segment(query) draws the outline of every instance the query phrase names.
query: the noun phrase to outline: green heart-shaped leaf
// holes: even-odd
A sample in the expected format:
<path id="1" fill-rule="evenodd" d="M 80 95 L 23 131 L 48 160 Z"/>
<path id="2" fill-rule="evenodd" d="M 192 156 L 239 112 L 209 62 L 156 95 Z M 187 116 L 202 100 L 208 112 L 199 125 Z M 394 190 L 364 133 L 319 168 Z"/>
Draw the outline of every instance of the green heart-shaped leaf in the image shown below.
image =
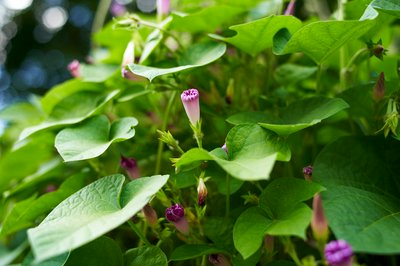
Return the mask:
<path id="1" fill-rule="evenodd" d="M 135 135 L 135 130 L 134 128 L 138 123 L 137 119 L 132 117 L 126 117 L 113 122 L 111 125 L 106 116 L 95 116 L 82 124 L 72 128 L 68 128 L 64 129 L 57 134 L 55 141 L 55 146 L 62 157 L 65 161 L 73 161 L 89 159 L 99 156 L 105 152 L 112 143 L 129 139 Z"/>
<path id="2" fill-rule="evenodd" d="M 39 226 L 28 230 L 28 236 L 36 261 L 42 261 L 49 258 L 77 248 L 93 240 L 124 223 L 144 207 L 158 190 L 168 181 L 168 175 L 161 176 L 143 177 L 132 181 L 123 187 L 125 178 L 121 175 L 112 175 L 100 179 L 78 191 L 59 204 L 43 221 Z"/>

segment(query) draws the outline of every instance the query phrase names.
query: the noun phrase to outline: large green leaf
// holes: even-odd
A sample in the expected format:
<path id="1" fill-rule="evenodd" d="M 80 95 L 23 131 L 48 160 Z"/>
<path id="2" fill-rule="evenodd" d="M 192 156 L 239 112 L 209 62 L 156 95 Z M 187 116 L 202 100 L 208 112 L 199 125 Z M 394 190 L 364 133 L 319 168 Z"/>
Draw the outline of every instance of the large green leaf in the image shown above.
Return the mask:
<path id="1" fill-rule="evenodd" d="M 400 17 L 400 2 L 397 0 L 373 0 L 370 5 L 375 9 L 376 9 L 379 11 L 387 13 L 394 16 Z"/>
<path id="2" fill-rule="evenodd" d="M 12 249 L 5 246 L 1 243 L 0 244 L 0 265 L 10 265 L 29 245 L 27 240 L 25 239 L 24 241 L 20 243 Z"/>
<path id="3" fill-rule="evenodd" d="M 202 43 L 196 44 L 188 48 L 188 49 L 179 60 L 179 66 L 168 68 L 161 68 L 141 65 L 133 64 L 128 65 L 129 69 L 135 74 L 145 77 L 151 81 L 155 78 L 162 75 L 170 74 L 182 71 L 187 69 L 204 66 L 218 59 L 225 53 L 226 49 L 226 44 L 211 42 Z"/>
<path id="4" fill-rule="evenodd" d="M 252 207 L 243 212 L 236 221 L 233 231 L 233 237 L 235 246 L 244 259 L 248 258 L 258 250 L 261 246 L 263 238 L 269 226 L 271 225 L 272 221 L 263 210 L 257 207 Z"/>
<path id="5" fill-rule="evenodd" d="M 104 95 L 95 92 L 83 91 L 78 92 L 67 97 L 60 101 L 53 109 L 50 115 L 43 122 L 38 125 L 27 128 L 20 134 L 20 140 L 21 140 L 37 132 L 48 129 L 78 123 L 100 111 L 103 107 L 117 95 L 120 91 L 116 90 Z"/>
<path id="6" fill-rule="evenodd" d="M 326 215 L 332 230 L 337 238 L 344 239 L 350 243 L 355 251 L 379 254 L 387 254 L 400 253 L 400 199 L 399 195 L 400 187 L 400 181 L 398 177 L 400 170 L 399 158 L 400 143 L 392 139 L 385 140 L 380 137 L 344 137 L 326 147 L 318 156 L 315 162 L 313 176 L 314 180 L 325 186 L 327 190 L 321 194 Z"/>
<path id="7" fill-rule="evenodd" d="M 308 24 L 297 31 L 290 37 L 287 32 L 283 31 L 279 32 L 274 38 L 274 52 L 278 54 L 284 54 L 298 52 L 302 52 L 311 58 L 317 63 L 321 63 L 346 43 L 352 40 L 356 40 L 375 26 L 375 20 L 366 20 L 360 21 L 356 20 L 354 21 L 319 21 Z"/>
<path id="8" fill-rule="evenodd" d="M 178 31 L 182 31 L 194 33 L 197 32 L 213 32 L 219 27 L 225 23 L 230 21 L 235 17 L 246 10 L 233 6 L 224 5 L 216 6 L 212 6 L 202 9 L 198 12 L 191 14 L 186 14 L 174 13 L 171 28 Z"/>
<path id="9" fill-rule="evenodd" d="M 44 110 L 49 116 L 56 105 L 61 101 L 71 95 L 80 91 L 86 91 L 101 92 L 105 90 L 104 84 L 89 82 L 85 82 L 79 79 L 71 79 L 54 87 L 46 93 L 44 97 L 40 100 L 43 111 Z"/>
<path id="10" fill-rule="evenodd" d="M 177 169 L 183 169 L 192 168 L 198 166 L 201 161 L 208 160 L 213 160 L 228 173 L 234 177 L 246 181 L 253 180 L 268 179 L 276 158 L 286 161 L 290 159 L 290 151 L 286 143 L 281 139 L 271 132 L 264 130 L 256 124 L 238 125 L 230 130 L 226 139 L 226 144 L 228 151 L 227 155 L 223 149 L 218 148 L 210 152 L 199 148 L 192 149 L 187 152 L 177 161 L 176 165 Z"/>
<path id="11" fill-rule="evenodd" d="M 170 257 L 170 260 L 176 261 L 181 260 L 186 260 L 195 258 L 200 256 L 212 254 L 217 253 L 222 253 L 227 252 L 223 250 L 214 246 L 207 245 L 203 244 L 186 244 L 188 245 L 183 245 L 176 248 L 173 252 Z"/>
<path id="12" fill-rule="evenodd" d="M 31 175 L 40 170 L 40 166 L 51 160 L 54 155 L 52 144 L 53 134 L 40 134 L 12 150 L 3 154 L 0 159 L 0 193 L 1 193 L 18 184 L 19 181 L 26 177 Z"/>
<path id="13" fill-rule="evenodd" d="M 72 161 L 83 160 L 99 156 L 105 152 L 112 143 L 121 141 L 132 138 L 135 134 L 135 130 L 134 128 L 138 123 L 137 119 L 132 117 L 126 117 L 115 121 L 111 124 L 106 116 L 102 115 L 100 116 L 96 116 L 75 127 L 64 129 L 57 134 L 55 141 L 55 146 L 62 157 L 65 161 Z"/>
<path id="14" fill-rule="evenodd" d="M 341 99 L 337 98 L 332 99 L 320 97 L 314 97 L 297 101 L 290 105 L 281 112 L 281 118 L 273 118 L 270 116 L 266 117 L 259 125 L 272 131 L 281 136 L 286 136 L 306 128 L 314 125 L 344 109 L 349 107 L 347 103 Z"/>
<path id="15" fill-rule="evenodd" d="M 300 20 L 292 16 L 271 16 L 243 24 L 231 26 L 230 29 L 238 33 L 232 37 L 223 37 L 218 35 L 212 34 L 210 36 L 216 39 L 227 42 L 235 46 L 249 54 L 254 56 L 264 50 L 273 46 L 273 38 L 276 33 L 284 28 L 291 33 L 293 33 L 299 29 L 302 24 Z"/>
<path id="16" fill-rule="evenodd" d="M 133 249 L 128 250 L 125 254 L 124 258 L 125 264 L 123 265 L 128 266 L 137 266 L 148 265 L 167 266 L 168 264 L 167 258 L 163 251 L 158 247 L 154 246 L 143 246 L 145 247 L 141 247 Z"/>
<path id="17" fill-rule="evenodd" d="M 99 238 L 71 252 L 71 253 L 65 265 L 67 266 L 86 265 L 102 265 L 123 266 L 123 255 L 121 250 L 117 243 L 112 239 L 108 237 L 103 236 Z"/>
<path id="18" fill-rule="evenodd" d="M 28 236 L 36 261 L 41 261 L 49 258 L 77 248 L 95 239 L 109 231 L 119 226 L 129 219 L 139 211 L 149 202 L 152 197 L 168 180 L 168 175 L 160 176 L 145 177 L 134 180 L 123 187 L 125 178 L 121 175 L 113 175 L 102 178 L 95 182 L 85 187 L 62 202 L 49 214 L 39 226 L 28 230 Z"/>
<path id="19" fill-rule="evenodd" d="M 290 84 L 295 84 L 309 77 L 317 71 L 317 67 L 315 66 L 304 66 L 287 63 L 288 64 L 283 64 L 277 67 L 274 74 L 274 78 L 281 84 L 287 85 Z"/>
<path id="20" fill-rule="evenodd" d="M 305 232 L 310 222 L 312 210 L 302 201 L 308 200 L 323 189 L 320 185 L 300 179 L 292 178 L 281 178 L 272 182 L 262 193 L 259 200 L 259 207 L 254 207 L 247 210 L 241 214 L 234 225 L 233 236 L 235 246 L 244 259 L 248 258 L 256 252 L 261 246 L 263 238 L 266 234 L 279 236 L 284 235 L 288 236 L 293 235 L 305 238 Z"/>
<path id="21" fill-rule="evenodd" d="M 13 233 L 19 230 L 33 226 L 37 218 L 49 212 L 63 200 L 78 190 L 83 187 L 85 178 L 88 175 L 84 173 L 72 176 L 68 179 L 54 192 L 45 194 L 39 198 L 33 197 L 27 199 L 16 204 L 11 211 L 5 218 L 2 224 L 0 235 L 3 236 Z"/>

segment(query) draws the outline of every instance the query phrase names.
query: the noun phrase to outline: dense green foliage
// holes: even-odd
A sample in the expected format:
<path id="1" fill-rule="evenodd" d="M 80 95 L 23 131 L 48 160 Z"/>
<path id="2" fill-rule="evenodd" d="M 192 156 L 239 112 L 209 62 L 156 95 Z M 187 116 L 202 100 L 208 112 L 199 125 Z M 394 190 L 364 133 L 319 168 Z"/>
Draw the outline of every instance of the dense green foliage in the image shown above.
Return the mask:
<path id="1" fill-rule="evenodd" d="M 211 1 L 181 0 L 179 6 L 172 6 L 172 13 L 157 16 L 130 14 L 117 18 L 93 35 L 92 64 L 80 64 L 78 77 L 52 88 L 42 97 L 35 96 L 28 102 L 17 103 L 0 112 L 0 118 L 9 123 L 1 136 L 0 181 L 1 202 L 0 209 L 0 265 L 161 265 L 209 265 L 208 255 L 217 254 L 233 265 L 327 265 L 322 251 L 328 239 L 317 236 L 310 227 L 313 211 L 311 201 L 316 194 L 320 194 L 330 230 L 329 239 L 344 239 L 351 245 L 356 256 L 352 261 L 371 265 L 377 255 L 393 256 L 392 260 L 396 265 L 396 254 L 400 254 L 400 182 L 398 178 L 400 167 L 398 112 L 399 104 L 400 6 L 397 0 L 367 0 L 339 1 L 329 20 L 320 20 L 311 10 L 303 11 L 299 5 L 295 14 L 303 16 L 281 15 L 288 4 L 273 0 L 263 1 L 215 0 Z M 190 124 L 179 96 L 183 91 L 193 87 L 199 90 L 201 120 L 194 125 Z M 165 209 L 177 203 L 183 206 L 189 226 L 189 233 L 164 217 Z M 204 181 L 208 192 L 205 205 L 199 204 L 197 186 Z M 314 165 L 312 180 L 303 180 L 302 167 Z M 135 158 L 128 168 L 121 159 Z M 127 73 L 121 78 L 121 69 Z"/>

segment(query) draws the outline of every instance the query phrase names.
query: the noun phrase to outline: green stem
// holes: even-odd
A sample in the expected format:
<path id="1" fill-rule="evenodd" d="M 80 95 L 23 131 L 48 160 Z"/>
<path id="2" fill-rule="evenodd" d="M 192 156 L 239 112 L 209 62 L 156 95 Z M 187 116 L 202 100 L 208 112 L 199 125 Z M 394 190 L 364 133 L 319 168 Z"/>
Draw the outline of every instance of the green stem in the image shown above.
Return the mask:
<path id="1" fill-rule="evenodd" d="M 295 247 L 291 241 L 289 237 L 282 237 L 282 241 L 285 247 L 286 251 L 293 260 L 297 266 L 303 266 L 303 265 L 300 260 L 295 249 Z"/>
<path id="2" fill-rule="evenodd" d="M 92 34 L 98 32 L 102 27 L 105 21 L 107 14 L 109 8 L 111 3 L 111 0 L 101 0 L 96 11 L 96 12 L 92 27 Z"/>
<path id="3" fill-rule="evenodd" d="M 131 220 L 128 220 L 128 223 L 131 228 L 137 235 L 143 243 L 145 243 L 146 246 L 151 246 L 151 244 L 143 234 L 136 226 Z"/>
<path id="4" fill-rule="evenodd" d="M 230 214 L 230 176 L 228 173 L 226 176 L 226 214 L 225 212 L 226 219 L 228 219 Z"/>
<path id="5" fill-rule="evenodd" d="M 170 113 L 171 109 L 172 106 L 177 94 L 177 91 L 174 90 L 170 96 L 165 113 L 162 126 L 161 131 L 165 131 L 167 127 Z M 160 174 L 162 156 L 164 143 L 162 142 L 164 141 L 159 140 L 158 146 L 157 157 L 156 161 L 155 174 Z"/>

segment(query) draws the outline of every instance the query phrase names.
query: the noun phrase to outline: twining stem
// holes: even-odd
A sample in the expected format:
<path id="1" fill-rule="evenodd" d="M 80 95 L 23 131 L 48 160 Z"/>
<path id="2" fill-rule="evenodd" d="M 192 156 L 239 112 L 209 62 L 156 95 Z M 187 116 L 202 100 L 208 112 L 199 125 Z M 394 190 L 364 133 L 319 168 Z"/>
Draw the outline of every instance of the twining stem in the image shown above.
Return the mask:
<path id="1" fill-rule="evenodd" d="M 131 220 L 128 220 L 128 223 L 131 228 L 137 235 L 143 243 L 145 243 L 146 246 L 151 246 L 151 244 L 143 234 L 136 226 Z"/>
<path id="2" fill-rule="evenodd" d="M 96 11 L 95 16 L 92 27 L 92 33 L 95 33 L 99 31 L 102 27 L 106 18 L 108 10 L 110 6 L 112 0 L 101 0 Z"/>
<path id="3" fill-rule="evenodd" d="M 225 215 L 226 219 L 228 219 L 230 214 L 230 176 L 228 173 L 226 176 L 226 210 Z"/>
<path id="4" fill-rule="evenodd" d="M 161 130 L 163 133 L 166 129 L 168 124 L 170 112 L 175 99 L 176 98 L 177 92 L 175 89 L 171 94 L 166 108 L 165 115 L 163 119 L 163 122 Z M 162 156 L 164 143 L 163 142 L 162 140 L 159 140 L 158 146 L 157 157 L 156 161 L 155 174 L 160 174 Z"/>

